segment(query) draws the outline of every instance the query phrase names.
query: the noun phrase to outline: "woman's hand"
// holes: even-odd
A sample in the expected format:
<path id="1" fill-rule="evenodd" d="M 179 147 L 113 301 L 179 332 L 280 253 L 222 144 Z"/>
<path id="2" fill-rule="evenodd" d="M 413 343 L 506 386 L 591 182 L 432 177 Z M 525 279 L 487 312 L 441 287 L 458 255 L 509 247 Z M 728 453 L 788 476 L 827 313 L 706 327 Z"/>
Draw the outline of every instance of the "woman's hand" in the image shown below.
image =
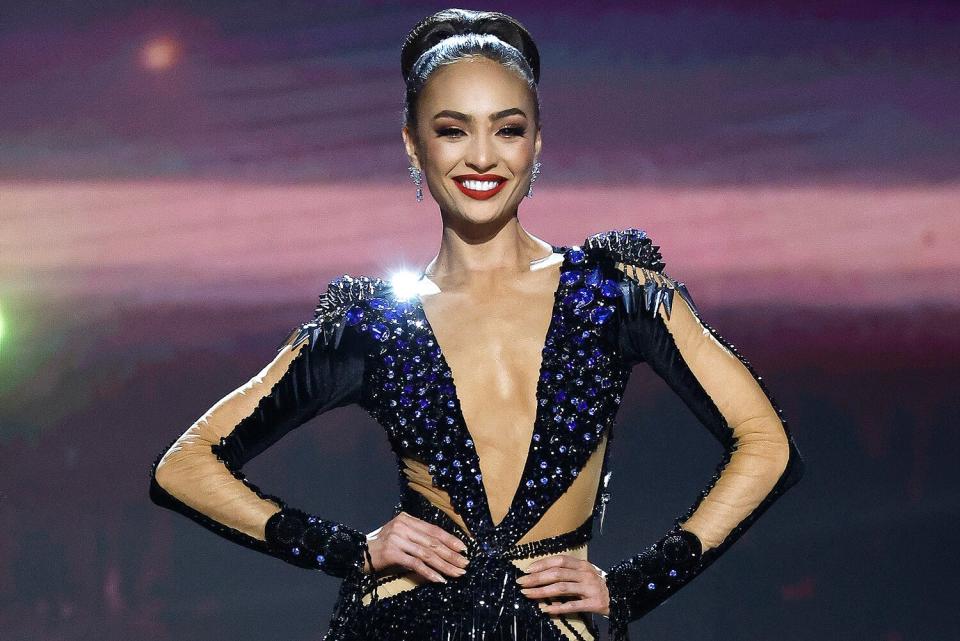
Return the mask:
<path id="1" fill-rule="evenodd" d="M 593 612 L 609 617 L 609 595 L 604 574 L 602 570 L 588 561 L 569 555 L 562 554 L 538 560 L 530 565 L 525 574 L 516 580 L 522 587 L 521 592 L 529 598 L 558 597 L 571 596 L 579 598 L 559 603 L 545 604 L 539 605 L 542 611 L 552 614 L 579 612 Z"/>
<path id="2" fill-rule="evenodd" d="M 364 572 L 368 573 L 394 569 L 398 567 L 413 571 L 431 581 L 447 582 L 440 572 L 456 577 L 464 574 L 469 560 L 461 553 L 468 548 L 460 539 L 439 527 L 417 518 L 405 512 L 401 512 L 382 527 L 367 535 L 368 549 L 374 565 L 371 569 L 369 560 L 365 562 Z"/>

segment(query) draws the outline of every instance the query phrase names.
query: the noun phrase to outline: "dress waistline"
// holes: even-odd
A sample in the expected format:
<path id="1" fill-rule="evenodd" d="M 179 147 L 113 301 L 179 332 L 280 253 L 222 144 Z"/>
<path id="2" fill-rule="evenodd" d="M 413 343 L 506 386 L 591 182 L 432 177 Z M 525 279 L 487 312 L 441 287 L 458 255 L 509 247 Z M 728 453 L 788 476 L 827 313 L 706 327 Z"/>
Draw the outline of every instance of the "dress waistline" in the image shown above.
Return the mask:
<path id="1" fill-rule="evenodd" d="M 397 513 L 402 510 L 414 516 L 439 527 L 461 539 L 467 546 L 466 557 L 471 560 L 480 557 L 495 557 L 506 560 L 527 558 L 540 555 L 558 553 L 583 545 L 592 539 L 593 512 L 575 529 L 561 534 L 500 549 L 481 539 L 470 536 L 448 515 L 415 490 L 405 487 L 401 500 L 397 508 Z"/>
<path id="2" fill-rule="evenodd" d="M 580 547 L 592 538 L 593 513 L 574 530 L 535 541 L 499 548 L 480 537 L 472 537 L 448 515 L 415 490 L 405 486 L 395 513 L 402 511 L 442 528 L 462 540 L 467 546 L 466 555 L 470 561 L 466 574 L 447 584 L 430 588 L 442 590 L 445 607 L 450 609 L 452 620 L 464 615 L 470 618 L 471 638 L 478 633 L 483 636 L 495 629 L 505 612 L 518 613 L 522 608 L 531 618 L 546 617 L 533 601 L 523 596 L 515 580 L 522 572 L 511 560 L 559 553 Z M 331 624 L 331 632 L 324 640 L 335 641 L 350 638 L 346 628 L 358 625 L 362 628 L 371 625 L 370 612 L 376 609 L 380 600 L 377 588 L 393 579 L 392 575 L 380 576 L 355 572 L 343 582 Z M 370 594 L 370 606 L 363 606 L 363 596 Z"/>

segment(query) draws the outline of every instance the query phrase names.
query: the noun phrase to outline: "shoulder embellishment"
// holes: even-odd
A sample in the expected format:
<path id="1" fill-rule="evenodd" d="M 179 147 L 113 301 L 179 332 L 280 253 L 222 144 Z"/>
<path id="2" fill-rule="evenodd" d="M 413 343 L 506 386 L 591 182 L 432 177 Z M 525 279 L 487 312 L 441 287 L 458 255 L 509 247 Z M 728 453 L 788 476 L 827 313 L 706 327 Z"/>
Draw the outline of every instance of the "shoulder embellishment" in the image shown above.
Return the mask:
<path id="1" fill-rule="evenodd" d="M 654 317 L 662 305 L 668 320 L 671 313 L 674 293 L 678 291 L 690 307 L 697 313 L 697 309 L 684 283 L 676 281 L 664 272 L 665 265 L 658 247 L 643 229 L 630 228 L 622 230 L 612 230 L 598 233 L 588 237 L 583 244 L 586 251 L 610 261 L 628 278 L 622 287 L 624 304 L 628 313 L 635 316 L 641 308 Z"/>
<path id="2" fill-rule="evenodd" d="M 658 245 L 654 245 L 644 230 L 632 228 L 621 230 L 612 230 L 598 233 L 590 236 L 584 241 L 583 246 L 586 251 L 603 256 L 608 257 L 614 261 L 646 268 L 653 271 L 663 272 L 664 266 Z"/>
<path id="3" fill-rule="evenodd" d="M 309 339 L 312 350 L 319 344 L 326 346 L 332 345 L 334 349 L 338 346 L 345 326 L 355 324 L 352 320 L 352 316 L 359 308 L 355 307 L 362 301 L 368 300 L 377 295 L 383 284 L 382 279 L 363 276 L 355 277 L 345 274 L 330 282 L 326 291 L 320 294 L 313 319 L 295 327 L 279 347 L 277 351 L 289 344 L 295 347 L 305 340 Z"/>

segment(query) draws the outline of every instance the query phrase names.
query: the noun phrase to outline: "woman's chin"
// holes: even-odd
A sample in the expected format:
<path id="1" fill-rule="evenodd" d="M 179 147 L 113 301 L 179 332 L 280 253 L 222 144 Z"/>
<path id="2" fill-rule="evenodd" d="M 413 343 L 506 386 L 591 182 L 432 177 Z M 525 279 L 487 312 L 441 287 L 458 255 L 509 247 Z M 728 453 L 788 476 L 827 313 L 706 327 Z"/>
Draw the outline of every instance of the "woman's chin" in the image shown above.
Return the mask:
<path id="1" fill-rule="evenodd" d="M 487 200 L 476 200 L 460 194 L 454 197 L 452 210 L 456 212 L 460 218 L 473 224 L 486 224 L 493 223 L 513 214 L 509 213 L 516 210 L 511 207 L 511 203 L 505 198 L 495 198 Z"/>
<path id="2" fill-rule="evenodd" d="M 470 224 L 480 226 L 485 225 L 494 224 L 508 216 L 502 208 L 502 206 L 472 207 L 468 205 L 467 207 L 460 206 L 457 210 L 461 219 Z"/>

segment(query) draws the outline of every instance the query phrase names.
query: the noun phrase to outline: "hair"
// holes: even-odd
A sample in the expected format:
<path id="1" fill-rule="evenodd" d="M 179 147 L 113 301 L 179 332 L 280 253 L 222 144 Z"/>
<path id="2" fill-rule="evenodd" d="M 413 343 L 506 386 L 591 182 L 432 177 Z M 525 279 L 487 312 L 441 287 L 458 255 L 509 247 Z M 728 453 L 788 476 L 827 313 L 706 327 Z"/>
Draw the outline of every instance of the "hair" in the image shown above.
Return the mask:
<path id="1" fill-rule="evenodd" d="M 403 120 L 413 130 L 416 126 L 416 105 L 418 96 L 432 73 L 440 67 L 469 57 L 482 56 L 497 62 L 519 74 L 531 90 L 534 104 L 534 118 L 539 127 L 540 119 L 540 104 L 538 86 L 540 71 L 540 60 L 538 48 L 526 28 L 517 20 L 500 12 L 457 9 L 446 9 L 424 18 L 411 29 L 404 41 L 401 53 L 401 68 L 406 86 Z"/>

